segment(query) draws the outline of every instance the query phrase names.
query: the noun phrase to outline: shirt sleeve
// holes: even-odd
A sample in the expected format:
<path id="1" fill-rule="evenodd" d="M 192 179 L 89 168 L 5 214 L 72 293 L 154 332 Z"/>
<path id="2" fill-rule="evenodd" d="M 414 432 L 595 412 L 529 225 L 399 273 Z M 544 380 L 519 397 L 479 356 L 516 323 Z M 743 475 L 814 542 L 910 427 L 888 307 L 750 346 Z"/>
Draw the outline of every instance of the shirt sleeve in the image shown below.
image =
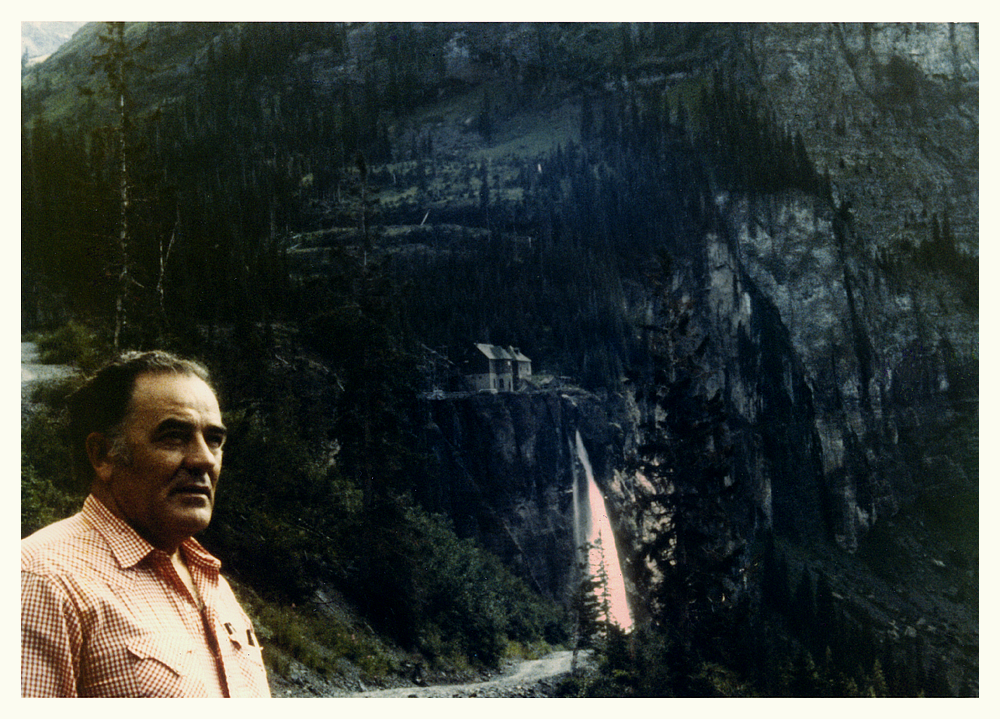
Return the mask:
<path id="1" fill-rule="evenodd" d="M 77 697 L 77 681 L 81 640 L 80 624 L 76 609 L 63 586 L 55 579 L 22 570 L 21 577 L 21 693 L 23 697 Z"/>

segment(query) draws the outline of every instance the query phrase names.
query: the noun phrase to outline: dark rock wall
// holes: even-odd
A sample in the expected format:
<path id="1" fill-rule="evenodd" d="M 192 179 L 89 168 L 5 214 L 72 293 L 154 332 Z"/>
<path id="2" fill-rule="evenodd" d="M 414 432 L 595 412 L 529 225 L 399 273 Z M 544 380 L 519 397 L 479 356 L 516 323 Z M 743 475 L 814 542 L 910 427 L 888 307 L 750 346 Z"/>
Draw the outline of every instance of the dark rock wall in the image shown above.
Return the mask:
<path id="1" fill-rule="evenodd" d="M 513 566 L 540 591 L 552 597 L 564 597 L 574 560 L 571 489 L 573 460 L 567 438 L 572 419 L 559 395 L 545 394 L 479 393 L 451 399 L 427 401 L 427 440 L 441 471 L 427 477 L 420 498 L 429 508 L 448 514 L 460 535 L 473 537 Z"/>
<path id="2" fill-rule="evenodd" d="M 574 565 L 572 488 L 578 461 L 575 446 L 576 431 L 581 433 L 598 483 L 604 485 L 612 475 L 615 462 L 620 461 L 621 433 L 611 420 L 607 403 L 598 397 L 573 390 L 571 394 L 558 391 L 523 393 L 478 393 L 424 402 L 428 420 L 425 426 L 426 443 L 437 464 L 428 470 L 418 498 L 431 510 L 448 514 L 460 536 L 474 537 L 520 572 L 533 586 L 552 598 L 565 599 L 572 588 Z"/>
<path id="3" fill-rule="evenodd" d="M 948 516 L 972 515 L 978 502 L 978 330 L 977 287 L 939 267 L 920 267 L 916 253 L 932 236 L 932 216 L 949 214 L 955 247 L 967 255 L 978 255 L 978 27 L 974 25 L 787 25 L 745 25 L 734 36 L 740 49 L 725 60 L 741 66 L 780 119 L 802 135 L 817 169 L 830 177 L 833 203 L 795 193 L 765 196 L 717 195 L 714 199 L 725 228 L 670 249 L 677 260 L 670 291 L 693 307 L 692 332 L 710 340 L 696 388 L 705 398 L 721 392 L 733 454 L 730 481 L 738 498 L 729 526 L 719 528 L 718 545 L 744 567 L 753 560 L 755 541 L 769 530 L 803 545 L 827 543 L 855 553 L 875 527 L 909 506 L 948 507 Z M 637 559 L 670 514 L 638 510 L 651 495 L 699 491 L 680 476 L 661 487 L 630 469 L 639 445 L 652 440 L 640 429 L 657 410 L 642 399 L 643 387 L 631 387 L 617 397 L 547 394 L 481 396 L 430 402 L 432 447 L 447 471 L 429 481 L 427 492 L 463 533 L 478 536 L 552 596 L 565 596 L 572 556 L 570 491 L 574 459 L 570 443 L 580 429 L 615 526 L 633 604 L 642 604 L 654 580 Z M 638 317 L 648 317 L 657 302 L 651 295 L 630 310 Z"/>
<path id="4" fill-rule="evenodd" d="M 929 352 L 912 346 L 892 361 L 892 342 L 906 342 L 907 333 L 878 334 L 875 323 L 890 312 L 905 315 L 905 303 L 879 283 L 869 283 L 869 269 L 846 253 L 829 213 L 793 196 L 770 205 L 771 227 L 751 238 L 746 203 L 719 198 L 732 223 L 728 237 L 711 234 L 677 267 L 673 289 L 694 307 L 691 335 L 710 340 L 693 393 L 706 397 L 721 393 L 733 455 L 729 483 L 739 501 L 730 505 L 728 526 L 719 528 L 719 542 L 745 566 L 754 560 L 754 544 L 768 529 L 801 544 L 833 542 L 852 552 L 879 517 L 888 517 L 935 485 L 957 494 L 975 491 L 978 477 L 959 446 L 929 446 L 925 432 L 956 422 L 964 395 L 974 389 L 967 360 L 940 341 Z M 421 498 L 431 507 L 451 516 L 460 535 L 477 537 L 550 596 L 566 598 L 573 566 L 571 491 L 575 461 L 574 434 L 580 430 L 615 527 L 633 603 L 641 603 L 654 581 L 635 565 L 661 520 L 638 510 L 650 496 L 700 490 L 691 484 L 696 478 L 675 475 L 665 487 L 631 471 L 637 445 L 670 438 L 648 437 L 647 419 L 657 409 L 638 397 L 644 388 L 632 386 L 621 394 L 601 397 L 581 392 L 486 393 L 427 401 L 427 438 L 442 470 L 429 474 Z M 781 272 L 781 264 L 812 265 L 811 273 Z M 903 316 L 893 320 L 904 328 L 915 323 Z"/>

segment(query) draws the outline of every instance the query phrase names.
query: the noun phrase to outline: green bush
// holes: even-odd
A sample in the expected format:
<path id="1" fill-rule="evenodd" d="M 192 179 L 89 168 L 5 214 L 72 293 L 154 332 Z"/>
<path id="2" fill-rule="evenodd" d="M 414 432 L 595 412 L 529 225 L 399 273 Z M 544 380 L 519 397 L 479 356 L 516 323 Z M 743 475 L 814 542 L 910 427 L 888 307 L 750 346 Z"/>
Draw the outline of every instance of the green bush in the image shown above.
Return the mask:
<path id="1" fill-rule="evenodd" d="M 429 656 L 460 655 L 479 666 L 496 666 L 506 654 L 509 641 L 527 644 L 545 642 L 547 630 L 562 623 L 558 608 L 535 594 L 494 556 L 481 549 L 471 540 L 459 540 L 443 518 L 409 507 L 406 516 L 414 530 L 413 560 L 417 593 L 412 602 L 419 648 Z"/>
<path id="2" fill-rule="evenodd" d="M 39 350 L 39 361 L 44 364 L 71 364 L 83 369 L 94 369 L 104 360 L 108 353 L 108 343 L 99 333 L 78 322 L 71 322 L 51 332 L 39 334 L 34 338 Z"/>
<path id="3" fill-rule="evenodd" d="M 31 399 L 37 403 L 28 417 L 22 420 L 21 431 L 21 536 L 23 537 L 52 522 L 70 515 L 79 509 L 88 488 L 75 482 L 72 476 L 68 445 L 64 429 L 64 418 L 61 411 L 52 405 L 58 406 L 72 382 L 43 384 Z"/>
<path id="4" fill-rule="evenodd" d="M 32 466 L 24 464 L 22 459 L 21 476 L 21 538 L 26 537 L 39 529 L 76 512 L 82 506 L 80 497 L 64 492 L 40 475 Z"/>

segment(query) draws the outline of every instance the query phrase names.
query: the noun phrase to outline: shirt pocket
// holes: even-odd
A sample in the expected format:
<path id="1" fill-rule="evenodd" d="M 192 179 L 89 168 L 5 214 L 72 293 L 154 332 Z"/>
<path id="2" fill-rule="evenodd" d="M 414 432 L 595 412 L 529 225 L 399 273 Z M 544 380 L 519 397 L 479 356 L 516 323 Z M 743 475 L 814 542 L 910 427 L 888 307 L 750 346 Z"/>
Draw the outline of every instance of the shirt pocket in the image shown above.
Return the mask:
<path id="1" fill-rule="evenodd" d="M 152 636 L 146 635 L 130 640 L 126 647 L 136 681 L 139 695 L 145 697 L 171 697 L 192 696 L 190 678 L 193 650 L 176 644 L 167 637 Z"/>
<path id="2" fill-rule="evenodd" d="M 236 697 L 256 697 L 269 696 L 269 692 L 263 660 L 261 647 L 251 625 L 240 617 L 221 622 L 223 629 L 220 635 L 224 637 L 228 636 L 228 650 L 226 654 L 227 674 L 231 696 Z"/>

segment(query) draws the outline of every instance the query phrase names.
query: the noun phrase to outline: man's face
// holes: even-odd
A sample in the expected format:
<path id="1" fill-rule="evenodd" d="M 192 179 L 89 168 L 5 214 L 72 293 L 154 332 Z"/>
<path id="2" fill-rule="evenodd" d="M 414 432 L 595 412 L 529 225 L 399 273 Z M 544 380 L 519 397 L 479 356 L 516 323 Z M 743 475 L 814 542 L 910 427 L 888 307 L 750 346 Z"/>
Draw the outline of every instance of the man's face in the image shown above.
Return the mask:
<path id="1" fill-rule="evenodd" d="M 211 518 L 222 459 L 222 448 L 226 434 L 216 397 L 208 384 L 195 376 L 170 373 L 148 373 L 137 376 L 123 432 L 125 457 L 107 456 L 105 461 L 94 464 L 106 505 L 153 545 L 172 553 L 182 541 L 207 527 Z"/>

